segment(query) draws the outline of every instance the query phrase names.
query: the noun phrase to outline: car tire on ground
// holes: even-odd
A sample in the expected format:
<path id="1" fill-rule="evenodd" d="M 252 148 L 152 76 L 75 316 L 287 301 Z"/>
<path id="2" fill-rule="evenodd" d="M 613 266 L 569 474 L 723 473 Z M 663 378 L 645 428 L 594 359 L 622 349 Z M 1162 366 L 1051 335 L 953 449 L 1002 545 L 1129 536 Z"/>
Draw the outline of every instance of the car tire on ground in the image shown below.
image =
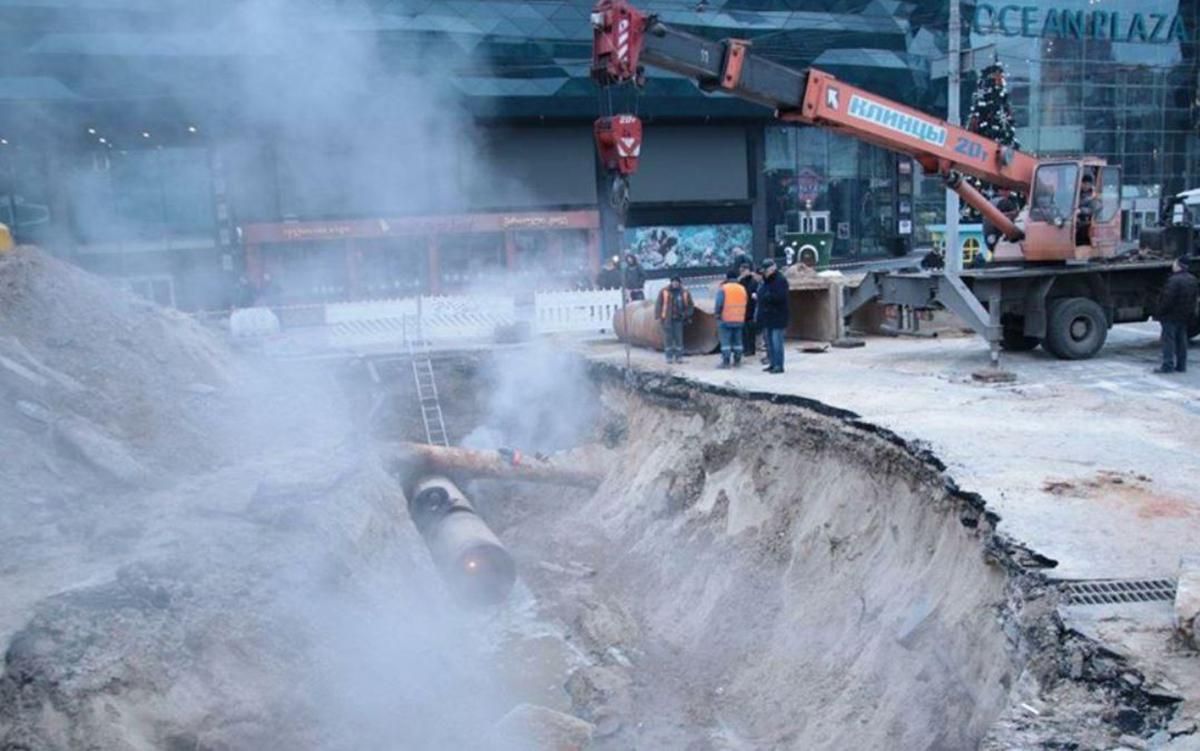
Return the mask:
<path id="1" fill-rule="evenodd" d="M 1076 297 L 1056 300 L 1050 306 L 1045 339 L 1043 343 L 1046 349 L 1060 359 L 1074 360 L 1091 358 L 1102 348 L 1107 338 L 1108 322 L 1103 309 L 1098 303 L 1087 298 Z"/>

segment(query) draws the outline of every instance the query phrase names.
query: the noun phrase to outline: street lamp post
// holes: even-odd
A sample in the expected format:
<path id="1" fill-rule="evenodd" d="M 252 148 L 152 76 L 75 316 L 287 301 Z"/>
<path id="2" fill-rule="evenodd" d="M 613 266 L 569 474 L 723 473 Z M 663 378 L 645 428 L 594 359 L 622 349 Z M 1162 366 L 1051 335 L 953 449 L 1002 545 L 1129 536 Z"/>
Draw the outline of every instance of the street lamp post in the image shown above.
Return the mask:
<path id="1" fill-rule="evenodd" d="M 947 68 L 948 88 L 947 111 L 947 122 L 956 126 L 960 124 L 961 58 L 961 29 L 960 0 L 949 0 L 948 49 Z M 960 202 L 958 193 L 947 189 L 945 201 L 944 259 L 946 273 L 957 274 L 962 270 L 962 257 L 959 245 L 959 226 Z"/>

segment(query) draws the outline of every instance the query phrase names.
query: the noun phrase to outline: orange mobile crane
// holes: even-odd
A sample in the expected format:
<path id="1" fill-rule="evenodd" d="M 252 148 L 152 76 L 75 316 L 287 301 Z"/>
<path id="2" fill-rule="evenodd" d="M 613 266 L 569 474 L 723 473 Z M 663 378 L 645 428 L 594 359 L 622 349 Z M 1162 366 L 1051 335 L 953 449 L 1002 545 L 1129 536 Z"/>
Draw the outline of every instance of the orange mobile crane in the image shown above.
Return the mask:
<path id="1" fill-rule="evenodd" d="M 874 300 L 921 309 L 941 306 L 953 311 L 989 342 L 994 364 L 1001 349 L 1028 350 L 1041 344 L 1061 359 L 1092 357 L 1103 345 L 1111 324 L 1147 320 L 1169 272 L 1170 260 L 1126 261 L 1119 255 L 1121 170 L 1099 158 L 1039 159 L 844 82 L 819 69 L 792 69 L 752 54 L 749 42 L 733 39 L 713 41 L 674 29 L 624 0 L 598 0 L 591 15 L 594 37 L 591 77 L 600 87 L 643 84 L 645 66 L 653 66 L 696 79 L 704 90 L 719 91 L 769 107 L 779 120 L 826 128 L 911 156 L 927 173 L 941 175 L 947 187 L 982 215 L 994 266 L 951 274 L 933 271 L 870 273 L 859 288 L 848 292 L 845 315 Z M 642 144 L 642 125 L 635 116 L 609 114 L 596 122 L 595 133 L 601 160 L 612 176 L 611 200 L 618 212 L 624 212 Z M 962 176 L 973 175 L 1008 193 L 989 200 Z"/>

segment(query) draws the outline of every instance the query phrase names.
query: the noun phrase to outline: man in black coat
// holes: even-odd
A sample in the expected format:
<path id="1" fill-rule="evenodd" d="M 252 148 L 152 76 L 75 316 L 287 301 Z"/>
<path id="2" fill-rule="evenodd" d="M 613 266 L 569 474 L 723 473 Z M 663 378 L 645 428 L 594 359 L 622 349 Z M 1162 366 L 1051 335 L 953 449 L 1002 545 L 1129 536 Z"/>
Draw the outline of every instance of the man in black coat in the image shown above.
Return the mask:
<path id="1" fill-rule="evenodd" d="M 645 273 L 636 256 L 631 253 L 626 255 L 625 284 L 629 300 L 644 300 Z"/>
<path id="2" fill-rule="evenodd" d="M 758 331 L 756 321 L 756 302 L 755 297 L 759 283 L 752 271 L 750 262 L 746 261 L 740 265 L 738 282 L 746 289 L 748 300 L 745 325 L 743 329 L 743 345 L 744 355 L 749 356 L 756 355 L 756 341 Z"/>
<path id="3" fill-rule="evenodd" d="M 1196 277 L 1189 272 L 1184 259 L 1176 259 L 1172 268 L 1172 272 L 1165 285 L 1160 299 L 1157 317 L 1162 329 L 1162 366 L 1154 372 L 1162 373 L 1186 372 L 1188 341 L 1188 328 L 1197 311 L 1198 285 Z"/>
<path id="4" fill-rule="evenodd" d="M 621 272 L 619 266 L 619 256 L 613 255 L 597 275 L 596 283 L 596 287 L 600 289 L 619 289 L 622 285 L 622 281 Z"/>
<path id="5" fill-rule="evenodd" d="M 764 370 L 771 373 L 784 373 L 784 333 L 789 323 L 789 286 L 787 281 L 779 271 L 773 259 L 766 259 L 763 263 L 763 280 L 757 291 L 757 322 L 763 331 L 770 364 Z"/>

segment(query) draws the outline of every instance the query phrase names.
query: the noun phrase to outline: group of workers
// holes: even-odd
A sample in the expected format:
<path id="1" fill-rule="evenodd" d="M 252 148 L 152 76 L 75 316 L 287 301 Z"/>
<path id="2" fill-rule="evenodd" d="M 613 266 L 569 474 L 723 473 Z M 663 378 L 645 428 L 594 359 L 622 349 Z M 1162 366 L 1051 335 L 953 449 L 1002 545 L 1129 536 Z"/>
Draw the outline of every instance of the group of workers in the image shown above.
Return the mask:
<path id="1" fill-rule="evenodd" d="M 602 289 L 624 289 L 630 301 L 644 299 L 644 287 L 646 279 L 645 273 L 636 256 L 631 253 L 625 255 L 625 267 L 623 271 L 620 265 L 620 257 L 616 255 L 612 256 L 600 271 L 595 281 L 595 287 Z"/>
<path id="2" fill-rule="evenodd" d="M 724 369 L 740 367 L 744 357 L 756 355 L 758 335 L 762 333 L 766 354 L 762 361 L 766 373 L 784 373 L 784 335 L 789 319 L 788 297 L 790 285 L 772 258 L 762 262 L 759 273 L 755 273 L 749 259 L 740 259 L 736 269 L 730 269 L 716 294 L 714 313 L 717 318 L 721 357 L 718 367 Z M 683 362 L 683 329 L 692 319 L 695 307 L 691 294 L 683 285 L 680 277 L 674 275 L 655 301 L 655 315 L 663 329 L 666 359 L 669 364 Z"/>

